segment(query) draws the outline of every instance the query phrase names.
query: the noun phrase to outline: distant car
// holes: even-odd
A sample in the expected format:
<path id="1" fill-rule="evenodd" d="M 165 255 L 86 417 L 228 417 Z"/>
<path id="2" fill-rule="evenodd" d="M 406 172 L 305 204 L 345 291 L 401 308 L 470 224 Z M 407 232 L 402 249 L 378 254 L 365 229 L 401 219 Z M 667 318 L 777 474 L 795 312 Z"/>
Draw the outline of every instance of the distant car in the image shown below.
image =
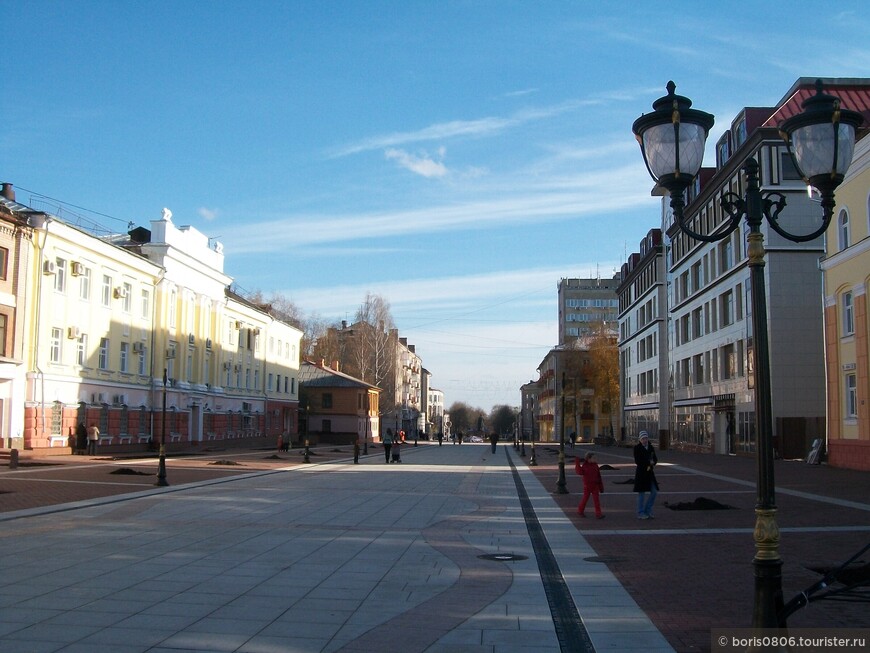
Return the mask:
<path id="1" fill-rule="evenodd" d="M 472 443 L 482 443 L 483 439 L 479 436 L 470 436 L 466 438 L 466 441 Z"/>

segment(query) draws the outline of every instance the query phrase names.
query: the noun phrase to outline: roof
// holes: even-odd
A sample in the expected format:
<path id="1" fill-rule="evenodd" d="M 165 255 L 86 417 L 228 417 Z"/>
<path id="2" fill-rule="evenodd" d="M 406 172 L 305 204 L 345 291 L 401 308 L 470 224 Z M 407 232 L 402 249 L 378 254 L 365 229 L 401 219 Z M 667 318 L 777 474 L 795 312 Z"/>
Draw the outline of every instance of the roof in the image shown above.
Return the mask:
<path id="1" fill-rule="evenodd" d="M 839 97 L 843 108 L 859 112 L 864 116 L 863 128 L 870 128 L 870 78 L 822 78 L 824 93 Z M 803 77 L 798 79 L 777 106 L 777 108 L 764 124 L 763 127 L 777 127 L 784 121 L 802 111 L 802 103 L 807 99 L 816 94 L 815 84 L 818 78 Z"/>
<path id="2" fill-rule="evenodd" d="M 300 385 L 309 388 L 364 388 L 377 390 L 377 387 L 364 381 L 325 366 L 308 361 L 304 361 L 300 369 Z"/>

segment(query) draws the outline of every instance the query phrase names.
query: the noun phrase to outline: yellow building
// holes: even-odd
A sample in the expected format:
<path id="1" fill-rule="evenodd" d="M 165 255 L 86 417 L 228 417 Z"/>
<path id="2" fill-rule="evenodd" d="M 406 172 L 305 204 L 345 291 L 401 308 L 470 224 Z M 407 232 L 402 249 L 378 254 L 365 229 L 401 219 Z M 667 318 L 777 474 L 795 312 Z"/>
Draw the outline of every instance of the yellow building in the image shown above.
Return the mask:
<path id="1" fill-rule="evenodd" d="M 300 330 L 273 316 L 270 307 L 253 304 L 230 290 L 232 279 L 223 272 L 223 246 L 189 226 L 176 226 L 168 209 L 147 229 L 139 227 L 125 234 L 100 235 L 50 214 L 7 201 L 2 206 L 33 231 L 21 260 L 27 262 L 27 300 L 20 303 L 24 369 L 23 413 L 18 446 L 29 449 L 81 447 L 75 436 L 83 427 L 98 426 L 102 451 L 145 449 L 163 442 L 177 448 L 197 446 L 210 440 L 260 440 L 265 444 L 295 434 L 297 427 Z"/>
<path id="2" fill-rule="evenodd" d="M 836 205 L 831 224 L 826 234 L 826 253 L 821 265 L 824 274 L 825 302 L 824 320 L 827 385 L 827 406 L 828 460 L 831 465 L 870 471 L 870 362 L 868 358 L 868 342 L 870 338 L 867 309 L 867 294 L 870 281 L 870 138 L 866 137 L 857 142 L 853 161 L 843 183 L 836 191 Z"/>

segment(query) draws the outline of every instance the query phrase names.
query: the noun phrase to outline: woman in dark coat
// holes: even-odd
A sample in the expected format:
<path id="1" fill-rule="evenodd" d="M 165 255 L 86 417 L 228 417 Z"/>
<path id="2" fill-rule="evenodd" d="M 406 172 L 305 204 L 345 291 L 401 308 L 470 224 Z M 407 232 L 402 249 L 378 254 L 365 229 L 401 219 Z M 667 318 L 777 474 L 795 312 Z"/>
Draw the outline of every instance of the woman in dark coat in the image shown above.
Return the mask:
<path id="1" fill-rule="evenodd" d="M 647 431 L 640 431 L 639 440 L 633 451 L 636 468 L 633 491 L 638 493 L 637 510 L 637 519 L 653 519 L 652 510 L 658 489 L 658 484 L 654 472 L 654 468 L 657 463 L 657 457 L 653 447 L 649 441 L 649 437 Z"/>

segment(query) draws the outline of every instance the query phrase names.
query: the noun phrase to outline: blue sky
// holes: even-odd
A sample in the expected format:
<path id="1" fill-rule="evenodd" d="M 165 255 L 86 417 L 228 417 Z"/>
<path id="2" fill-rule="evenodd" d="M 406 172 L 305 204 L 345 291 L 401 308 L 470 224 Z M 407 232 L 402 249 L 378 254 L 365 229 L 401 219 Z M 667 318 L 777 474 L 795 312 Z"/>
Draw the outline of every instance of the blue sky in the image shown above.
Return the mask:
<path id="1" fill-rule="evenodd" d="M 35 193 L 55 198 L 119 231 L 129 222 L 146 225 L 168 207 L 176 224 L 189 224 L 224 243 L 225 269 L 244 290 L 281 291 L 308 313 L 334 320 L 351 319 L 368 291 L 387 297 L 401 333 L 415 346 L 447 404 L 459 400 L 488 410 L 493 404 L 519 405 L 519 385 L 537 377 L 536 368 L 557 339 L 556 286 L 561 277 L 612 275 L 649 229 L 656 227 L 660 211 L 630 127 L 674 79 L 678 91 L 718 118 L 707 149 L 743 106 L 773 106 L 801 76 L 859 77 L 870 74 L 869 21 L 864 3 L 847 0 L 824 10 L 818 2 L 571 2 L 443 1 L 60 2 L 7 0 L 3 5 L 2 92 L 0 99 L 0 180 L 15 184 L 18 200 L 29 204 Z"/>

